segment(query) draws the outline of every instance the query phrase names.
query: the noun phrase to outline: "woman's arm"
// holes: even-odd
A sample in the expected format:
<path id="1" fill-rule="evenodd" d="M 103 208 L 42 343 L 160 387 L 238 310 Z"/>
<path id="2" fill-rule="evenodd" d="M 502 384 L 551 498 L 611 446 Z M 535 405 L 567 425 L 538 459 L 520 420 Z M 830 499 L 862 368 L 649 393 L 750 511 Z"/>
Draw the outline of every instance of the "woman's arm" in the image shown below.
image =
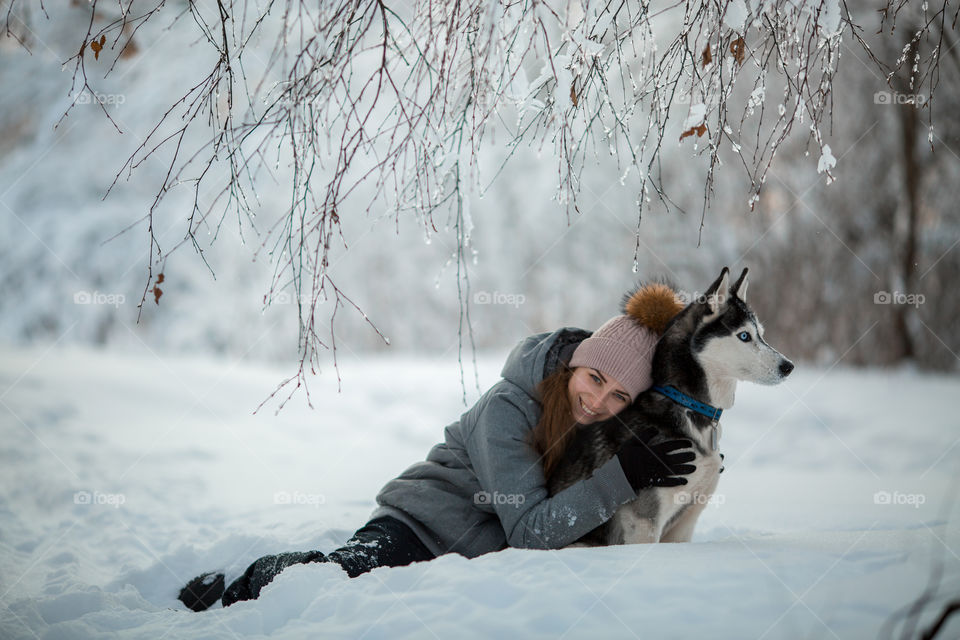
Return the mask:
<path id="1" fill-rule="evenodd" d="M 488 399 L 477 415 L 466 446 L 480 484 L 484 492 L 474 499 L 479 504 L 486 502 L 492 506 L 502 525 L 509 545 L 514 547 L 548 549 L 561 548 L 577 540 L 612 517 L 619 506 L 637 497 L 615 456 L 590 477 L 574 484 L 553 496 L 548 495 L 539 456 L 525 440 L 529 429 L 527 415 L 516 405 L 511 393 L 503 392 Z"/>

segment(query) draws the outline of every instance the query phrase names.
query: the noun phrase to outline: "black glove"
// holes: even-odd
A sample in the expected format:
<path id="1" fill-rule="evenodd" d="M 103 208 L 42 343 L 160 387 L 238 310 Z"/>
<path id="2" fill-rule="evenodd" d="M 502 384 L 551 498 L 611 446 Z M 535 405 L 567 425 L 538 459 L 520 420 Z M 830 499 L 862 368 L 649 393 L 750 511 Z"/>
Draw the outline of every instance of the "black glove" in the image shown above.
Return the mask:
<path id="1" fill-rule="evenodd" d="M 719 469 L 719 473 L 722 473 L 724 470 L 723 462 L 724 460 L 724 454 L 720 453 L 721 463 L 721 465 Z"/>
<path id="2" fill-rule="evenodd" d="M 328 558 L 320 551 L 306 551 L 304 552 L 288 552 L 275 555 L 263 556 L 252 563 L 243 574 L 230 584 L 223 593 L 221 600 L 223 607 L 231 606 L 235 602 L 255 599 L 259 597 L 261 590 L 286 568 L 295 564 L 303 564 L 317 562 L 326 562 Z"/>
<path id="3" fill-rule="evenodd" d="M 209 572 L 195 578 L 182 588 L 178 598 L 190 609 L 196 612 L 204 611 L 220 601 L 225 589 L 224 573 Z"/>
<path id="4" fill-rule="evenodd" d="M 691 450 L 672 454 L 675 450 L 693 447 L 691 441 L 686 439 L 671 440 L 652 445 L 648 444 L 659 433 L 655 427 L 649 427 L 637 437 L 625 443 L 617 454 L 618 459 L 631 486 L 636 491 L 651 487 L 670 487 L 688 484 L 686 478 L 677 477 L 695 472 L 696 467 L 688 463 L 695 459 L 695 455 Z"/>

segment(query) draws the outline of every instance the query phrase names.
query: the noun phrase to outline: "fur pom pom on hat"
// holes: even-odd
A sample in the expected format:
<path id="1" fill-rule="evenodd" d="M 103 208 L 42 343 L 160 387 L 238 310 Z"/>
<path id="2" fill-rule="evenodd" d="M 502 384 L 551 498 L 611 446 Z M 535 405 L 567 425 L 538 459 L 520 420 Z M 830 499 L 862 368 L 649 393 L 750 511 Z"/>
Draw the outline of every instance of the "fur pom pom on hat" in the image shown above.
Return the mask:
<path id="1" fill-rule="evenodd" d="M 612 318 L 579 345 L 574 352 L 569 364 L 570 368 L 587 367 L 595 369 L 619 382 L 632 399 L 652 385 L 652 360 L 657 341 L 670 320 L 683 308 L 672 288 L 664 284 L 650 284 L 641 287 L 624 298 L 624 314 Z"/>
<path id="2" fill-rule="evenodd" d="M 652 283 L 638 287 L 634 292 L 624 295 L 623 311 L 659 336 L 663 333 L 669 323 L 685 306 L 678 298 L 677 292 L 667 284 L 659 283 Z"/>

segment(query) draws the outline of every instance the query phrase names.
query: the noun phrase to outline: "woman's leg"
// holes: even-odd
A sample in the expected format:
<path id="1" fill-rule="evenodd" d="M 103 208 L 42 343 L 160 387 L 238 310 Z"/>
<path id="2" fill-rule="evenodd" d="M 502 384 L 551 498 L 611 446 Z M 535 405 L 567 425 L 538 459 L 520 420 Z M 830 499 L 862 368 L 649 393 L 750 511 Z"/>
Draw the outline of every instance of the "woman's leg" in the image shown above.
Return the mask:
<path id="1" fill-rule="evenodd" d="M 340 564 L 350 577 L 355 577 L 380 566 L 404 566 L 414 562 L 426 561 L 435 558 L 434 554 L 425 547 L 413 530 L 396 518 L 386 516 L 372 520 L 356 532 L 345 545 L 327 555 L 326 560 Z"/>
<path id="2" fill-rule="evenodd" d="M 415 562 L 433 559 L 434 555 L 422 543 L 414 532 L 400 520 L 387 516 L 372 520 L 356 532 L 345 545 L 325 556 L 320 551 L 293 552 L 261 557 L 250 565 L 245 572 L 224 590 L 223 574 L 205 574 L 194 579 L 181 592 L 179 598 L 189 608 L 195 611 L 202 611 L 220 599 L 225 607 L 236 602 L 258 598 L 262 588 L 271 582 L 284 569 L 294 564 L 317 562 L 337 562 L 351 578 L 381 566 L 402 566 Z"/>

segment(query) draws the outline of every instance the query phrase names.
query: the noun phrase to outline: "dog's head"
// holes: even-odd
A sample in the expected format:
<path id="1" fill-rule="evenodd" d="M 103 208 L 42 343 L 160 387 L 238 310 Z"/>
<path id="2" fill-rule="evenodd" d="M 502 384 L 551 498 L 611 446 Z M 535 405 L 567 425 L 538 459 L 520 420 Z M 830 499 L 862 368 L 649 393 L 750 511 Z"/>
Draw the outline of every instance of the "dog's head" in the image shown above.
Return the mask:
<path id="1" fill-rule="evenodd" d="M 690 354 L 710 377 L 723 377 L 765 384 L 778 384 L 791 373 L 795 365 L 764 341 L 764 328 L 746 302 L 747 280 L 748 269 L 744 269 L 738 280 L 731 287 L 728 268 L 724 267 L 720 275 L 706 291 L 687 306 L 665 333 L 664 340 L 681 340 L 689 346 Z"/>

